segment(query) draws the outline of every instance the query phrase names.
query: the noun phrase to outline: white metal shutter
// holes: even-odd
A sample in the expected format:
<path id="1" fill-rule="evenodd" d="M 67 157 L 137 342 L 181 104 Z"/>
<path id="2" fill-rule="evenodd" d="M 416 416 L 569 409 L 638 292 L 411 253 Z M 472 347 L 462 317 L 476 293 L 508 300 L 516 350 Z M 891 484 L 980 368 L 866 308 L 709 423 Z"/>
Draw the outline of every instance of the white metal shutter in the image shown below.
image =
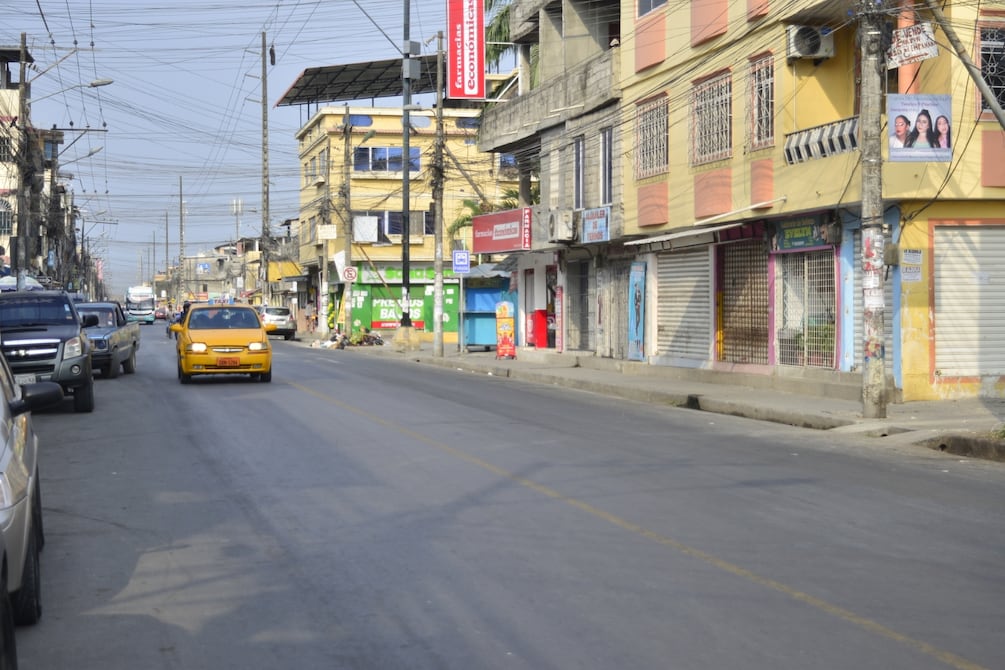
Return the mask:
<path id="1" fill-rule="evenodd" d="M 863 292 L 862 279 L 863 275 L 861 245 L 861 230 L 855 230 L 854 235 L 854 244 L 855 266 L 853 285 L 854 325 L 854 360 L 850 372 L 861 372 L 864 359 L 863 341 L 864 337 Z M 892 366 L 888 364 L 899 349 L 893 339 L 894 327 L 894 319 L 900 316 L 895 312 L 893 270 L 884 273 L 884 345 L 887 374 L 891 374 Z"/>
<path id="2" fill-rule="evenodd" d="M 659 355 L 705 360 L 711 359 L 711 336 L 713 319 L 712 272 L 709 247 L 703 246 L 693 250 L 659 254 L 657 266 L 657 346 Z"/>
<path id="3" fill-rule="evenodd" d="M 934 230 L 934 256 L 933 260 L 935 308 L 935 362 L 937 373 L 942 376 L 977 376 L 1005 374 L 1005 269 L 1001 268 L 1005 255 L 1005 226 L 937 226 Z"/>

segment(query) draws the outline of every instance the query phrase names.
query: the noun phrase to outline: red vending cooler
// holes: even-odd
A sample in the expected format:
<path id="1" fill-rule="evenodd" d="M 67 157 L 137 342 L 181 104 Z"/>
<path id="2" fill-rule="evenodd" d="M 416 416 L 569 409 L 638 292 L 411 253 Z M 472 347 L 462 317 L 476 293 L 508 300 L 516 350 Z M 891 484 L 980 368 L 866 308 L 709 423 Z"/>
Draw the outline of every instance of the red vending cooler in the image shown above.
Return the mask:
<path id="1" fill-rule="evenodd" d="M 546 309 L 534 310 L 533 317 L 533 329 L 535 344 L 536 348 L 548 348 L 548 318 Z"/>

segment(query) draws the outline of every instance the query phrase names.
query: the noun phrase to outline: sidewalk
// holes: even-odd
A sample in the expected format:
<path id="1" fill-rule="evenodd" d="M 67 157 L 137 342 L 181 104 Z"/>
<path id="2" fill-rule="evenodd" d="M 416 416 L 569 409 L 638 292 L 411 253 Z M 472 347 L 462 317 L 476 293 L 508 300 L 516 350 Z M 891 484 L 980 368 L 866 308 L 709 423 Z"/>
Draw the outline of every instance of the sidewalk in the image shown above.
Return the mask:
<path id="1" fill-rule="evenodd" d="M 339 355 L 374 355 L 537 383 L 557 385 L 635 401 L 675 406 L 869 438 L 878 438 L 899 444 L 920 444 L 958 455 L 1005 462 L 1005 439 L 992 439 L 989 434 L 1005 426 L 1005 399 L 974 399 L 914 402 L 888 405 L 886 419 L 862 419 L 862 402 L 842 398 L 822 387 L 823 396 L 804 392 L 797 393 L 740 385 L 746 376 L 709 375 L 701 380 L 681 378 L 675 368 L 643 364 L 631 364 L 588 356 L 520 348 L 515 359 L 495 359 L 495 352 L 460 352 L 456 343 L 444 344 L 442 357 L 435 355 L 431 343 L 423 342 L 408 348 L 392 341 L 382 346 L 330 350 Z M 312 346 L 311 336 L 302 336 L 301 345 Z"/>

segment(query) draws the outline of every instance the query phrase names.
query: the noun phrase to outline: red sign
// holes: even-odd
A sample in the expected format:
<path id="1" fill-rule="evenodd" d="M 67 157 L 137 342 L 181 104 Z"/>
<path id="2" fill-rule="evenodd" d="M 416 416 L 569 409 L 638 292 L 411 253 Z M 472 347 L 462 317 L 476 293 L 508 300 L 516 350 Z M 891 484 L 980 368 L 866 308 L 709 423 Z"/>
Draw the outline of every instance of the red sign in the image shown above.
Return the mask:
<path id="1" fill-rule="evenodd" d="M 458 99 L 485 99 L 485 48 L 484 25 L 484 0 L 447 0 L 447 97 Z"/>
<path id="2" fill-rule="evenodd" d="M 531 249 L 531 228 L 532 212 L 531 208 L 521 208 L 472 217 L 472 232 L 473 236 L 472 253 L 478 254 L 487 253 L 499 253 L 512 251 L 527 250 Z"/>

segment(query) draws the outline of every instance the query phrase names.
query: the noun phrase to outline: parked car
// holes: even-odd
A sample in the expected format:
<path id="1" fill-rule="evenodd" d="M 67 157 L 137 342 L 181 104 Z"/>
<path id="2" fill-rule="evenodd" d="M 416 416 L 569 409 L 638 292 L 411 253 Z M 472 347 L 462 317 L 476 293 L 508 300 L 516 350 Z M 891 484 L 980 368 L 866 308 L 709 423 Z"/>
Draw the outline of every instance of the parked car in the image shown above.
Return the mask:
<path id="1" fill-rule="evenodd" d="M 7 554 L 6 586 L 10 599 L 13 620 L 17 624 L 34 624 L 40 619 L 42 612 L 40 563 L 39 554 L 45 543 L 43 526 L 38 459 L 38 440 L 33 428 L 31 410 L 52 406 L 64 400 L 60 384 L 52 382 L 42 382 L 20 385 L 16 384 L 9 365 L 0 356 L 0 393 L 3 397 L 0 407 L 0 509 L 0 528 Z"/>
<path id="2" fill-rule="evenodd" d="M 162 306 L 155 309 L 155 320 L 167 320 L 168 316 L 168 312 L 167 308 Z"/>
<path id="3" fill-rule="evenodd" d="M 296 324 L 289 308 L 280 307 L 262 306 L 259 311 L 264 324 L 273 324 L 277 327 L 269 334 L 279 335 L 283 336 L 285 340 L 290 340 L 294 338 L 296 333 Z"/>
<path id="4" fill-rule="evenodd" d="M 92 412 L 94 407 L 92 360 L 92 344 L 84 328 L 97 325 L 97 318 L 93 315 L 80 316 L 70 295 L 63 291 L 17 291 L 0 293 L 0 348 L 19 384 L 47 381 L 59 382 L 65 394 L 72 394 L 75 412 Z"/>
<path id="5" fill-rule="evenodd" d="M 189 383 L 194 375 L 239 374 L 249 374 L 254 379 L 264 382 L 270 382 L 272 377 L 272 351 L 268 335 L 276 329 L 275 323 L 263 324 L 253 307 L 246 305 L 231 305 L 202 304 L 191 306 L 180 322 L 171 325 L 170 330 L 177 334 L 177 375 L 182 384 Z"/>
<path id="6" fill-rule="evenodd" d="M 98 318 L 98 323 L 85 329 L 92 344 L 92 367 L 100 371 L 104 378 L 117 378 L 120 369 L 129 375 L 136 371 L 136 357 L 140 344 L 140 325 L 136 320 L 128 318 L 117 302 L 89 302 L 77 304 L 77 309 L 82 317 L 93 314 Z"/>

